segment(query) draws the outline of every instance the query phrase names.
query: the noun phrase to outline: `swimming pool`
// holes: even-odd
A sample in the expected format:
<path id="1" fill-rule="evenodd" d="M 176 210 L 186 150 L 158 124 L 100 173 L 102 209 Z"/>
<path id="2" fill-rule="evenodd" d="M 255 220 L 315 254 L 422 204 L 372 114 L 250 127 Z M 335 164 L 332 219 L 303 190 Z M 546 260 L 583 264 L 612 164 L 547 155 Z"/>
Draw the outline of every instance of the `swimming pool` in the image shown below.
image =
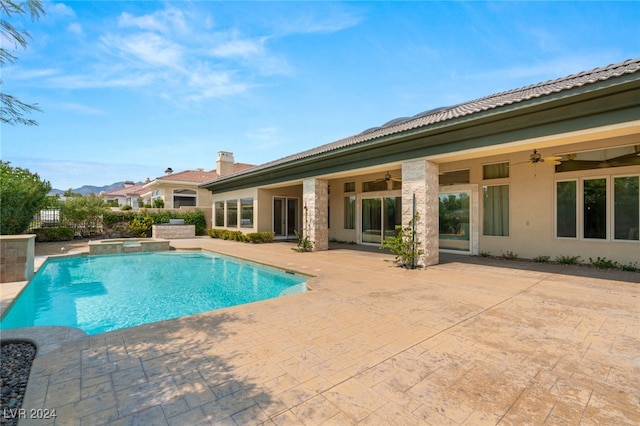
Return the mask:
<path id="1" fill-rule="evenodd" d="M 77 327 L 90 335 L 155 322 L 306 291 L 306 278 L 277 270 L 207 252 L 154 252 L 146 253 L 58 258 L 47 260 L 0 321 L 0 329 L 51 325 Z"/>

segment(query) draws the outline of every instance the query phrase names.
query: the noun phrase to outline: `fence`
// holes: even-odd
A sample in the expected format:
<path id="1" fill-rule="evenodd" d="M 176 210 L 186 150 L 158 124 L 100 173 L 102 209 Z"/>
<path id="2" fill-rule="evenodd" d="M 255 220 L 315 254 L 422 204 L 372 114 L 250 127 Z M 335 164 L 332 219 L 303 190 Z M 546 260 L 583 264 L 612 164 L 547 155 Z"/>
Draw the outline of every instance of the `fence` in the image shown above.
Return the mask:
<path id="1" fill-rule="evenodd" d="M 44 209 L 36 213 L 26 233 L 36 233 L 36 230 L 43 228 L 64 227 L 69 227 L 74 229 L 74 233 L 76 237 L 84 237 L 102 234 L 102 221 L 85 221 L 78 223 L 71 222 L 62 218 L 59 209 Z"/>

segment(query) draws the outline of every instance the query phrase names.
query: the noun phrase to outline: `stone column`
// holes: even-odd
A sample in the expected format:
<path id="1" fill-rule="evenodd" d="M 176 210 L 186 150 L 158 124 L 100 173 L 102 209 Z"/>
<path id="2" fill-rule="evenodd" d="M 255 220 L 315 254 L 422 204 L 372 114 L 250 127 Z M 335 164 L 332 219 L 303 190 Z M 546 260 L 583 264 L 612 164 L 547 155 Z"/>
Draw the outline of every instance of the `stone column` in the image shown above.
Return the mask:
<path id="1" fill-rule="evenodd" d="M 420 243 L 419 248 L 425 253 L 417 260 L 417 266 L 427 266 L 439 263 L 439 230 L 438 226 L 439 220 L 439 183 L 438 178 L 439 168 L 437 164 L 423 160 L 404 162 L 402 168 L 402 225 L 407 227 L 412 219 L 413 211 L 413 198 L 415 194 L 415 209 L 418 217 L 415 224 L 416 238 Z"/>
<path id="2" fill-rule="evenodd" d="M 313 251 L 317 251 L 328 250 L 328 244 L 329 240 L 328 231 L 328 181 L 320 179 L 305 179 L 303 182 L 303 206 L 302 225 L 301 225 L 303 236 L 308 236 L 313 245 Z"/>
<path id="3" fill-rule="evenodd" d="M 36 234 L 26 234 L 24 235 L 0 235 L 0 283 L 22 281 L 28 281 L 33 277 L 34 273 L 35 241 Z"/>

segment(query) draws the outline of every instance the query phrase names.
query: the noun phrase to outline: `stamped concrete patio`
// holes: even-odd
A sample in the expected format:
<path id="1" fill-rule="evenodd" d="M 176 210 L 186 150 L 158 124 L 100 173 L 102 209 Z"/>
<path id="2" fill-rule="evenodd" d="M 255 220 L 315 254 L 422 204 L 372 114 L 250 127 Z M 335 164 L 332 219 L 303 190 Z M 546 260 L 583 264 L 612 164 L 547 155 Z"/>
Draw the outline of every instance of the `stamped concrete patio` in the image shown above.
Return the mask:
<path id="1" fill-rule="evenodd" d="M 425 270 L 405 271 L 383 261 L 393 256 L 339 247 L 322 253 L 294 253 L 290 243 L 252 245 L 204 238 L 172 241 L 174 248 L 203 248 L 314 275 L 308 282 L 311 292 L 88 337 L 58 331 L 70 340 L 58 348 L 57 335 L 48 330 L 39 333 L 44 340 L 32 369 L 23 408 L 56 410 L 56 420 L 24 419 L 19 425 L 39 424 L 90 425 L 161 425 L 240 424 L 312 425 L 531 424 L 640 424 L 640 273 L 605 272 L 589 268 L 443 256 L 443 263 Z"/>

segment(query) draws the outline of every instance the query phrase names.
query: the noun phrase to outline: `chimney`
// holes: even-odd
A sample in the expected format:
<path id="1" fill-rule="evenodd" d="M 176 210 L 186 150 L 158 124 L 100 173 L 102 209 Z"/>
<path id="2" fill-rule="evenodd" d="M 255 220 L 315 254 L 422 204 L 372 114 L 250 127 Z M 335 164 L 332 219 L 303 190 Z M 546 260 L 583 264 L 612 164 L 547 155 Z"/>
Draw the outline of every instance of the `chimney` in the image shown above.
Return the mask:
<path id="1" fill-rule="evenodd" d="M 165 170 L 166 175 L 171 175 L 173 172 L 172 167 L 171 169 L 170 167 Z"/>
<path id="2" fill-rule="evenodd" d="M 228 175 L 233 173 L 234 169 L 234 160 L 233 153 L 229 152 L 219 151 L 218 156 L 216 164 L 216 171 L 218 176 L 223 176 Z"/>
<path id="3" fill-rule="evenodd" d="M 134 182 L 129 180 L 130 181 L 125 181 L 124 183 L 124 187 L 127 188 L 133 186 L 134 186 Z"/>

